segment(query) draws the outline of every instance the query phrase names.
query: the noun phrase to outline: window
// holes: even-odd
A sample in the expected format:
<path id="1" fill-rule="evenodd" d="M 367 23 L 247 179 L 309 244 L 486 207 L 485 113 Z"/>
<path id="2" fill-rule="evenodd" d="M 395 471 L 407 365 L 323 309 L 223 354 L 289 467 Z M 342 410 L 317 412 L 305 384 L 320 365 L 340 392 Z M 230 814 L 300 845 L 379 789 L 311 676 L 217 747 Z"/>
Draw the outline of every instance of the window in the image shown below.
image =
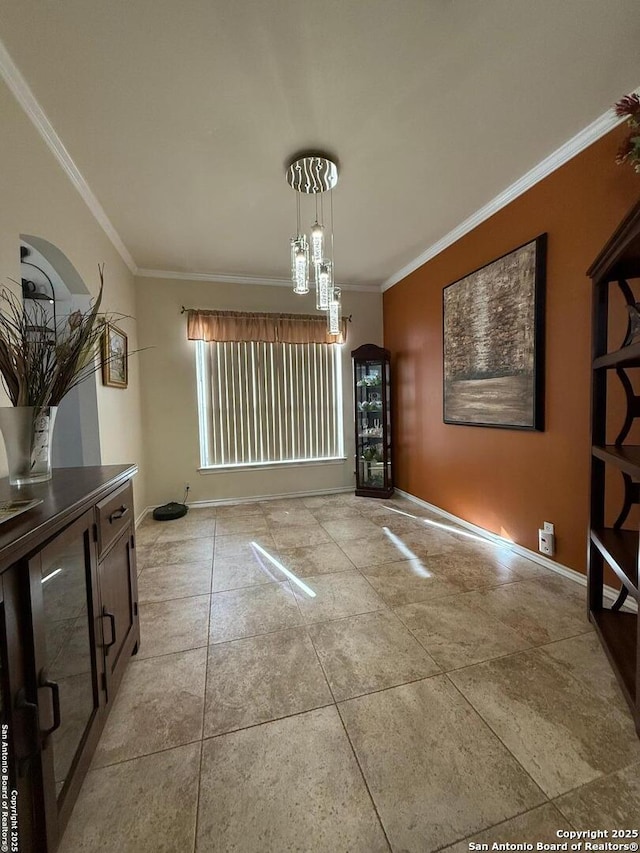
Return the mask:
<path id="1" fill-rule="evenodd" d="M 343 457 L 341 346 L 317 343 L 208 342 L 197 340 L 196 345 L 197 378 L 200 431 L 201 466 L 209 468 L 337 459 Z"/>

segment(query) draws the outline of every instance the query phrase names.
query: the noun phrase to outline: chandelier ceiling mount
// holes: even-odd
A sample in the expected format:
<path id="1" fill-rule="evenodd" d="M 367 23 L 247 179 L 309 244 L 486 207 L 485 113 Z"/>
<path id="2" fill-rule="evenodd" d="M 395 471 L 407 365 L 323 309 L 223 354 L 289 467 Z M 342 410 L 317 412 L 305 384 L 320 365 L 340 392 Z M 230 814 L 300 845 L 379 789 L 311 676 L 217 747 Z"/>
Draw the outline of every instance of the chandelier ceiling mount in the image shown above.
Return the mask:
<path id="1" fill-rule="evenodd" d="M 287 181 L 292 188 L 298 192 L 308 194 L 324 193 L 333 189 L 338 181 L 338 167 L 336 162 L 322 154 L 316 153 L 297 157 L 289 165 L 286 173 Z"/>

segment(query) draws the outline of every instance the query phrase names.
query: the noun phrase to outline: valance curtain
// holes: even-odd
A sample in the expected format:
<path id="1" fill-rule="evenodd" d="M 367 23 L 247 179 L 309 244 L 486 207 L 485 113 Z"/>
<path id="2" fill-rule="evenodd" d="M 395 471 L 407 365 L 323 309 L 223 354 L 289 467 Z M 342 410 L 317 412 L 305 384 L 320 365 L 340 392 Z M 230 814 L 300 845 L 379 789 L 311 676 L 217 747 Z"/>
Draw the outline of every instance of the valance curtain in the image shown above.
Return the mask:
<path id="1" fill-rule="evenodd" d="M 346 342 L 347 335 L 346 331 L 347 321 L 345 317 L 341 322 L 341 333 L 337 335 L 328 335 L 326 315 L 309 315 L 196 310 L 189 309 L 187 321 L 187 335 L 189 340 L 196 340 L 224 342 L 261 342 L 342 344 Z"/>

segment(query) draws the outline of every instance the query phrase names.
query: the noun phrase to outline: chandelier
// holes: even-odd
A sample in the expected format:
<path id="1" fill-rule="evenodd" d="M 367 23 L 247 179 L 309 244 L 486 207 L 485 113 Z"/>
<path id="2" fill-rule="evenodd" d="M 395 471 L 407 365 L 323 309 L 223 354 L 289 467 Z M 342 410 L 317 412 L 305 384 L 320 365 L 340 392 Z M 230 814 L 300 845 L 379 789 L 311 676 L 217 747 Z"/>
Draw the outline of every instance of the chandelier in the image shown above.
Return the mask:
<path id="1" fill-rule="evenodd" d="M 314 153 L 298 157 L 291 162 L 286 173 L 287 182 L 297 192 L 296 201 L 297 224 L 296 235 L 290 240 L 291 260 L 291 273 L 294 293 L 307 294 L 310 289 L 310 278 L 312 273 L 316 296 L 316 309 L 327 313 L 327 329 L 330 334 L 339 334 L 341 319 L 341 292 L 334 282 L 333 247 L 333 214 L 332 191 L 338 180 L 337 164 L 322 154 Z M 301 194 L 315 196 L 315 220 L 307 237 L 301 228 Z M 324 196 L 329 193 L 328 209 L 326 212 Z"/>

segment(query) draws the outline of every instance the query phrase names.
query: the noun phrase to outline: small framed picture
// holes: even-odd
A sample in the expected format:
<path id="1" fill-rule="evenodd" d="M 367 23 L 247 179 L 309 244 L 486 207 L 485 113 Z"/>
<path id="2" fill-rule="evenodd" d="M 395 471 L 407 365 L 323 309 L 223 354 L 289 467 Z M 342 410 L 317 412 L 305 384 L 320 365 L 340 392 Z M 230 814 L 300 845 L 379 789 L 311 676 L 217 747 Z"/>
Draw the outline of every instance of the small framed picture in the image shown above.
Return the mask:
<path id="1" fill-rule="evenodd" d="M 128 346 L 127 335 L 121 330 L 112 324 L 106 322 L 102 340 L 102 377 L 104 385 L 119 388 L 127 388 L 128 382 Z"/>

